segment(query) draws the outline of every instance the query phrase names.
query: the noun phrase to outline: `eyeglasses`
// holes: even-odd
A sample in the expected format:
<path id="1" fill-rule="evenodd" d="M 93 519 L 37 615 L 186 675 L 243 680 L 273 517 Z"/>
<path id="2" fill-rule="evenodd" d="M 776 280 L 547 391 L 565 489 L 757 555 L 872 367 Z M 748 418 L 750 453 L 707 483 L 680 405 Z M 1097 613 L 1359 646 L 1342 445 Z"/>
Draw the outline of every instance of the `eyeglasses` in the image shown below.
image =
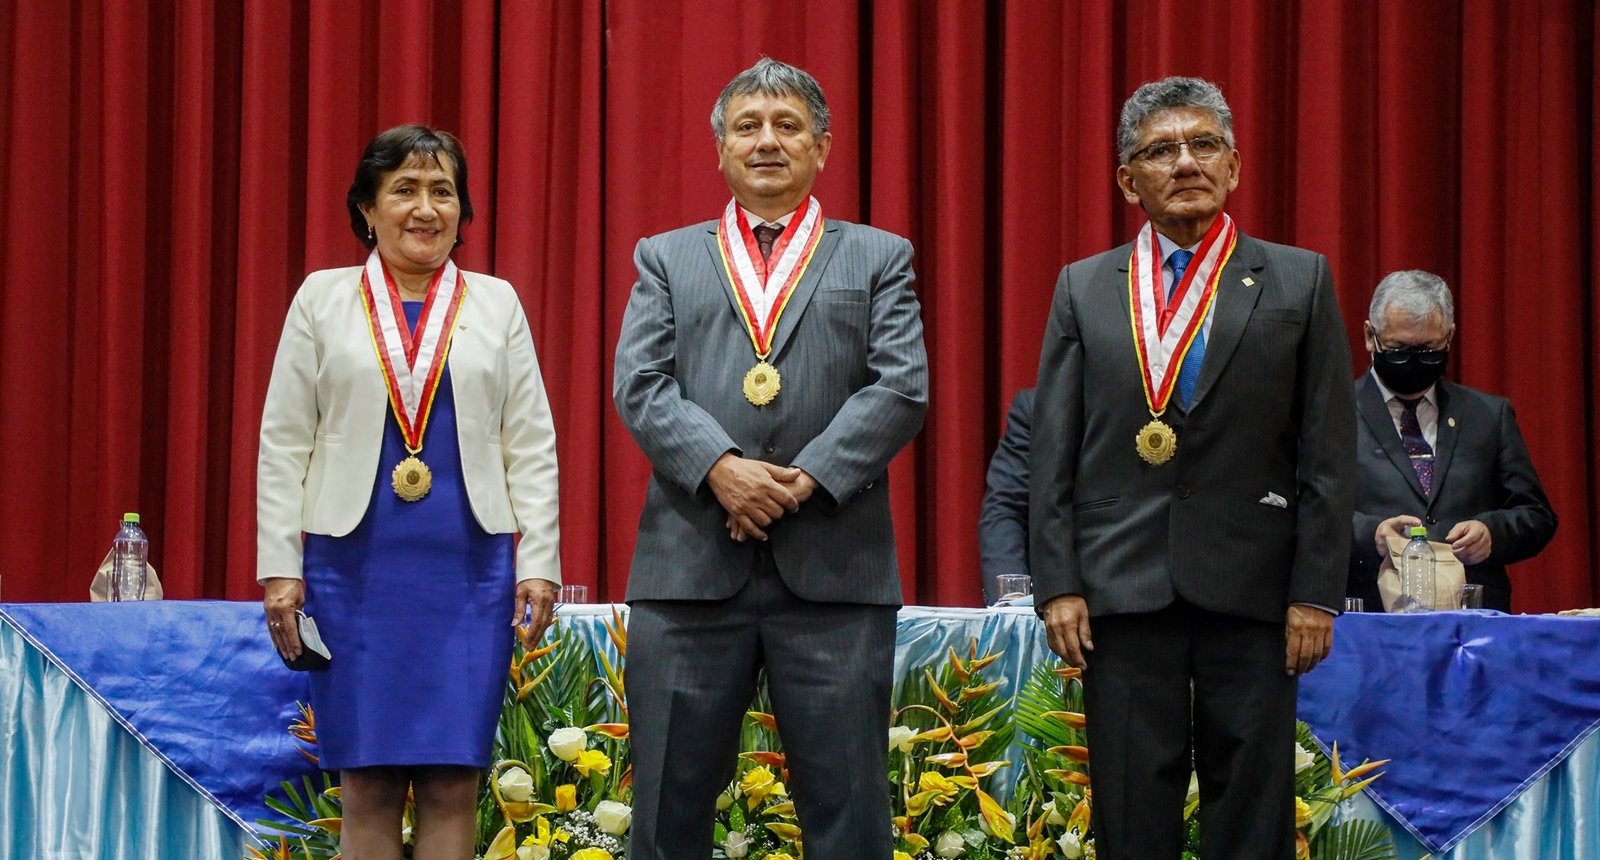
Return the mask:
<path id="1" fill-rule="evenodd" d="M 1134 152 L 1129 160 L 1143 160 L 1149 163 L 1166 166 L 1176 162 L 1182 149 L 1187 148 L 1190 154 L 1198 162 L 1209 162 L 1215 160 L 1229 147 L 1223 137 L 1212 135 L 1204 135 L 1185 141 L 1159 141 L 1148 145 Z"/>
<path id="2" fill-rule="evenodd" d="M 1413 361 L 1429 366 L 1435 366 L 1442 365 L 1447 360 L 1449 349 L 1438 349 L 1411 347 L 1384 349 L 1380 346 L 1374 352 L 1375 359 L 1386 364 L 1398 366 L 1409 364 Z"/>

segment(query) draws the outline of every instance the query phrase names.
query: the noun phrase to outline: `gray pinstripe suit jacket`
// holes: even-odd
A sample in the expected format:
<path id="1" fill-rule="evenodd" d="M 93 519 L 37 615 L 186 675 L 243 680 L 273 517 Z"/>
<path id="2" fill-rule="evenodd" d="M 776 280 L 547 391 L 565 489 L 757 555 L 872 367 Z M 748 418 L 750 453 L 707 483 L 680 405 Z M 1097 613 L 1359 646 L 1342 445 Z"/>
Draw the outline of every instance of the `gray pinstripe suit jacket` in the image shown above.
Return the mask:
<path id="1" fill-rule="evenodd" d="M 1134 451 L 1135 434 L 1149 419 L 1135 354 L 1128 303 L 1128 245 L 1066 266 L 1059 277 L 1043 347 L 1034 412 L 1030 499 L 1030 556 L 1038 605 L 1060 594 L 1082 594 L 1092 615 L 1157 611 L 1179 597 L 1206 610 L 1281 624 L 1291 601 L 1337 608 L 1344 593 L 1354 486 L 1354 411 L 1348 346 L 1325 257 L 1303 250 L 1241 236 L 1220 280 L 1193 408 L 1185 415 L 1175 395 L 1164 419 L 1178 430 L 1175 459 L 1157 467 L 1144 463 Z"/>
<path id="2" fill-rule="evenodd" d="M 614 399 L 620 418 L 653 464 L 626 599 L 723 599 L 738 592 L 751 571 L 750 547 L 731 541 L 724 525 L 726 514 L 703 480 L 712 465 L 724 452 L 803 468 L 821 488 L 799 512 L 786 515 L 768 531 L 776 567 L 790 589 L 806 600 L 898 605 L 901 599 L 886 477 L 887 464 L 922 427 L 927 401 L 927 365 L 908 240 L 870 227 L 829 219 L 814 256 L 780 320 L 769 359 L 782 376 L 781 392 L 772 404 L 756 408 L 742 396 L 742 378 L 756 360 L 716 246 L 716 222 L 707 222 L 644 239 L 634 252 L 638 276 L 624 316 L 615 362 Z"/>

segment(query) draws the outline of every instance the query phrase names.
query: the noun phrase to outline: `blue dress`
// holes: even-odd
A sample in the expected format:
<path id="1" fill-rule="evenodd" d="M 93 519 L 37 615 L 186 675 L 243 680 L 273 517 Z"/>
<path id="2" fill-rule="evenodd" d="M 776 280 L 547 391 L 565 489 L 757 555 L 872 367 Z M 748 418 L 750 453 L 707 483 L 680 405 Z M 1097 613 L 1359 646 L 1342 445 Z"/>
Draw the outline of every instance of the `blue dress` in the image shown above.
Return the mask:
<path id="1" fill-rule="evenodd" d="M 472 514 L 462 477 L 451 377 L 445 368 L 419 456 L 432 471 L 432 491 L 418 502 L 402 501 L 390 488 L 391 469 L 408 455 L 391 408 L 386 419 L 383 450 L 368 507 L 361 523 L 347 536 L 305 535 L 306 613 L 313 616 L 333 658 L 328 670 L 309 673 L 321 767 L 329 771 L 388 765 L 448 765 L 488 767 L 512 649 L 515 571 L 512 535 L 485 533 Z M 406 317 L 414 330 L 422 302 L 405 302 Z"/>

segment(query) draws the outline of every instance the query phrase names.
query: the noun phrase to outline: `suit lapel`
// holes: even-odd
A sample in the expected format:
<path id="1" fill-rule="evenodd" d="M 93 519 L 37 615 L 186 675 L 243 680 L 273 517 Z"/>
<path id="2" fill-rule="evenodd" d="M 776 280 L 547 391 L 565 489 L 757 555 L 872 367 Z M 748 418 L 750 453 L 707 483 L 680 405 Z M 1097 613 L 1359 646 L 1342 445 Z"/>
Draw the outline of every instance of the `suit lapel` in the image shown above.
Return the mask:
<path id="1" fill-rule="evenodd" d="M 779 319 L 771 349 L 771 356 L 781 355 L 786 343 L 796 328 L 818 286 L 833 255 L 839 244 L 840 236 L 836 222 L 824 218 L 824 232 L 800 280 L 796 285 Z"/>
<path id="2" fill-rule="evenodd" d="M 705 246 L 710 256 L 716 282 L 721 285 L 721 291 L 728 303 L 730 310 L 738 321 L 737 326 L 744 330 L 743 314 L 723 260 L 717 236 L 717 222 L 713 222 L 705 238 Z"/>
<path id="3" fill-rule="evenodd" d="M 1442 379 L 1434 386 L 1438 412 L 1434 452 L 1433 491 L 1429 506 L 1440 497 L 1450 463 L 1459 437 L 1454 418 L 1450 411 L 1450 398 L 1447 384 Z"/>
<path id="4" fill-rule="evenodd" d="M 1425 494 L 1396 428 L 1388 406 L 1369 371 L 1362 378 L 1357 390 L 1356 399 L 1357 410 L 1397 471 L 1403 476 L 1418 499 L 1427 505 L 1429 497 Z M 1436 453 L 1435 491 L 1438 486 L 1438 462 Z"/>
<path id="5" fill-rule="evenodd" d="M 1241 233 L 1234 250 L 1223 271 L 1217 286 L 1211 313 L 1213 317 L 1206 339 L 1206 349 L 1195 391 L 1194 404 L 1198 404 L 1217 380 L 1239 344 L 1251 314 L 1260 296 L 1259 273 L 1266 263 L 1259 247 L 1252 239 Z"/>

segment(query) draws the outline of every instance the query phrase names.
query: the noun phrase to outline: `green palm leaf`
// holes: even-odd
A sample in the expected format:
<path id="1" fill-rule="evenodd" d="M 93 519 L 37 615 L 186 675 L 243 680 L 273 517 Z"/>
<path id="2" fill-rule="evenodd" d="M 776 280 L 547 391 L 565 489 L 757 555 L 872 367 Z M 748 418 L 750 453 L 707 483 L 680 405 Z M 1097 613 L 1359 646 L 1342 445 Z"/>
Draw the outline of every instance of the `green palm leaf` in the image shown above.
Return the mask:
<path id="1" fill-rule="evenodd" d="M 1364 820 L 1356 820 L 1329 827 L 1319 833 L 1311 846 L 1311 860 L 1396 860 L 1397 856 L 1389 831 L 1380 823 Z"/>

